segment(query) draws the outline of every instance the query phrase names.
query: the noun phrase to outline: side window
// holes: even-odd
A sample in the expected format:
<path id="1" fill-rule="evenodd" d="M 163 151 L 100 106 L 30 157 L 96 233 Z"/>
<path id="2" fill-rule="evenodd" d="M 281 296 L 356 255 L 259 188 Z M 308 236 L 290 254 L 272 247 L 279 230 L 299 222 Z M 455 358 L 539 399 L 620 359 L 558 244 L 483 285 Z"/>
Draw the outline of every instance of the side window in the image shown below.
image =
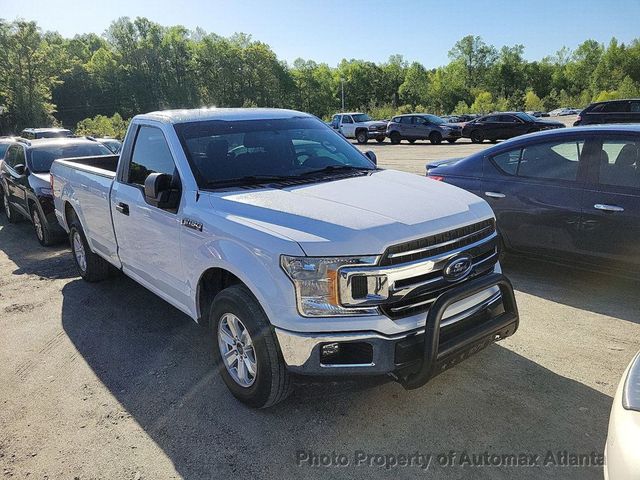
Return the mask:
<path id="1" fill-rule="evenodd" d="M 495 115 L 493 116 L 486 117 L 481 121 L 485 123 L 488 122 L 498 122 L 500 121 L 500 117 Z"/>
<path id="2" fill-rule="evenodd" d="M 339 117 L 338 115 L 334 115 L 332 118 L 331 124 L 330 124 L 333 128 L 337 128 L 339 125 Z"/>
<path id="3" fill-rule="evenodd" d="M 400 123 L 405 124 L 407 125 L 412 123 L 412 118 L 414 117 L 408 116 L 401 117 L 400 122 Z"/>
<path id="4" fill-rule="evenodd" d="M 614 113 L 625 113 L 630 111 L 630 106 L 628 101 L 615 101 L 604 105 L 603 112 Z"/>
<path id="5" fill-rule="evenodd" d="M 143 186 L 146 179 L 151 173 L 162 173 L 174 175 L 176 170 L 174 161 L 165 138 L 161 130 L 157 128 L 148 126 L 142 126 L 138 132 L 134 146 L 128 174 L 128 183 Z"/>
<path id="6" fill-rule="evenodd" d="M 630 104 L 630 111 L 634 113 L 640 113 L 640 101 L 631 101 Z"/>
<path id="7" fill-rule="evenodd" d="M 520 149 L 516 149 L 496 155 L 491 159 L 497 167 L 505 173 L 512 175 L 516 175 L 517 172 L 522 150 Z"/>
<path id="8" fill-rule="evenodd" d="M 509 115 L 502 115 L 498 118 L 500 118 L 500 122 L 509 123 L 519 123 L 515 116 Z"/>
<path id="9" fill-rule="evenodd" d="M 352 124 L 353 122 L 353 121 L 350 115 L 343 115 L 342 119 L 342 123 L 345 124 Z"/>
<path id="10" fill-rule="evenodd" d="M 584 141 L 582 140 L 572 140 L 574 141 L 554 142 L 533 145 L 523 148 L 517 173 L 518 176 L 572 181 L 577 178 L 578 167 Z"/>
<path id="11" fill-rule="evenodd" d="M 399 123 L 400 119 L 400 117 L 393 117 L 391 121 L 394 123 Z"/>
<path id="12" fill-rule="evenodd" d="M 7 152 L 4 160 L 7 165 L 13 168 L 16 164 L 17 152 L 19 147 L 17 145 L 13 145 L 11 146 L 10 146 Z"/>
<path id="13" fill-rule="evenodd" d="M 606 185 L 636 188 L 640 189 L 640 140 L 636 139 L 612 138 L 605 138 L 602 143 L 601 156 L 599 174 L 600 183 Z"/>
<path id="14" fill-rule="evenodd" d="M 26 161 L 25 152 L 24 148 L 20 146 L 16 146 L 16 153 L 13 166 L 22 165 L 26 167 Z"/>
<path id="15" fill-rule="evenodd" d="M 419 125 L 428 125 L 429 122 L 424 118 L 422 117 L 413 117 L 413 120 L 414 124 Z"/>

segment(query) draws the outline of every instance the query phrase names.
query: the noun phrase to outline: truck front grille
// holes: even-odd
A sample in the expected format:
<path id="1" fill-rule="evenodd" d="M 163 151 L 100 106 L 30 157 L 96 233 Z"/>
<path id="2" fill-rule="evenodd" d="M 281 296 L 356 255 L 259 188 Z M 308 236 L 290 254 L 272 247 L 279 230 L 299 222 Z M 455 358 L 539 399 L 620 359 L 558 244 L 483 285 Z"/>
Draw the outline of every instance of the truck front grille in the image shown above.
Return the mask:
<path id="1" fill-rule="evenodd" d="M 495 233 L 495 223 L 494 219 L 490 219 L 441 233 L 389 247 L 384 254 L 381 260 L 381 266 L 386 266 L 397 265 L 434 256 L 464 247 L 475 243 L 484 238 L 489 237 Z"/>
<path id="2" fill-rule="evenodd" d="M 457 282 L 449 282 L 444 278 L 442 269 L 432 271 L 427 274 L 414 277 L 410 277 L 397 280 L 391 288 L 395 291 L 404 290 L 409 292 L 400 300 L 386 303 L 381 306 L 381 311 L 390 318 L 396 319 L 427 311 L 439 295 L 461 283 L 472 278 L 477 278 L 492 272 L 498 259 L 497 241 L 494 237 L 478 246 L 463 251 L 473 257 L 473 266 L 471 271 L 464 279 Z"/>

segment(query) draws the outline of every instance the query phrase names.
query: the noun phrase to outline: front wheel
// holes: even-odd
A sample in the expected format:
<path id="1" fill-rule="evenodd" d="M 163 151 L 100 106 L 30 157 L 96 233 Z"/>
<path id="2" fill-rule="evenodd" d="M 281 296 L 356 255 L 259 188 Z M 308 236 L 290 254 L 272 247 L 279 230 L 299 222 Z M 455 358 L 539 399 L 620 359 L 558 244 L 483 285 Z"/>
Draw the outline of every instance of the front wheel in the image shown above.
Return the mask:
<path id="1" fill-rule="evenodd" d="M 3 205 L 5 214 L 9 223 L 17 223 L 19 220 L 18 214 L 10 203 L 9 198 L 5 191 L 3 194 Z"/>
<path id="2" fill-rule="evenodd" d="M 402 138 L 401 139 L 401 135 L 397 132 L 392 132 L 390 135 L 390 139 L 391 143 L 395 145 L 400 143 Z"/>
<path id="3" fill-rule="evenodd" d="M 209 317 L 215 359 L 219 366 L 219 372 L 224 382 L 233 395 L 242 402 L 254 408 L 263 408 L 271 406 L 283 400 L 291 393 L 293 386 L 292 379 L 286 368 L 268 319 L 256 299 L 244 285 L 236 284 L 221 291 L 214 299 Z"/>
<path id="4" fill-rule="evenodd" d="M 37 238 L 39 242 L 42 246 L 49 246 L 53 244 L 54 240 L 50 231 L 49 230 L 46 220 L 43 218 L 38 209 L 34 204 L 31 210 L 31 218 L 35 233 Z"/>
<path id="5" fill-rule="evenodd" d="M 447 139 L 447 142 L 451 144 L 454 144 L 457 140 L 457 138 L 449 138 L 451 139 Z"/>
<path id="6" fill-rule="evenodd" d="M 432 132 L 429 136 L 430 143 L 436 145 L 437 145 L 441 144 L 442 140 L 442 135 L 438 132 Z"/>
<path id="7" fill-rule="evenodd" d="M 484 139 L 481 133 L 477 131 L 473 131 L 470 135 L 470 140 L 471 138 L 472 143 L 482 143 Z"/>
<path id="8" fill-rule="evenodd" d="M 365 130 L 361 130 L 356 133 L 356 139 L 359 144 L 366 144 L 368 140 L 368 136 L 366 131 Z"/>
<path id="9" fill-rule="evenodd" d="M 376 140 L 379 143 L 383 143 L 385 141 L 385 137 L 377 137 Z"/>

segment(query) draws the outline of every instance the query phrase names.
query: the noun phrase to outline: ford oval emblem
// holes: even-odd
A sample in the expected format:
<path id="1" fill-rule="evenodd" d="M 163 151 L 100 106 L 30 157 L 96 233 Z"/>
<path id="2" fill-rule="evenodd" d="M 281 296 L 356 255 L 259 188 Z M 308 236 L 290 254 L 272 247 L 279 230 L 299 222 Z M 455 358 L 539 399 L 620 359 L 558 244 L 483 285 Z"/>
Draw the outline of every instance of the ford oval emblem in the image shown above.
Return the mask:
<path id="1" fill-rule="evenodd" d="M 473 258 L 469 255 L 461 255 L 450 260 L 443 268 L 443 275 L 444 279 L 451 282 L 461 280 L 469 274 L 473 266 Z"/>

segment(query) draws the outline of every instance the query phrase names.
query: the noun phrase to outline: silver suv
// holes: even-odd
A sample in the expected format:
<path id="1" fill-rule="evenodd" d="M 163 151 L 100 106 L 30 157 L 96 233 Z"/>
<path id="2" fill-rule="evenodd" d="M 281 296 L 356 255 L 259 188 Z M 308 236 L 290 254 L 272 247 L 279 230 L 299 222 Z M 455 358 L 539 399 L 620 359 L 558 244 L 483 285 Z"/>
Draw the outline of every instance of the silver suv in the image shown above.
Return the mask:
<path id="1" fill-rule="evenodd" d="M 451 124 L 446 122 L 441 118 L 435 115 L 429 114 L 416 114 L 397 115 L 387 124 L 387 135 L 390 139 L 392 144 L 398 144 L 403 140 L 408 140 L 410 144 L 418 140 L 428 140 L 433 144 L 439 144 L 444 140 L 454 144 L 461 136 L 461 126 L 456 124 Z"/>

